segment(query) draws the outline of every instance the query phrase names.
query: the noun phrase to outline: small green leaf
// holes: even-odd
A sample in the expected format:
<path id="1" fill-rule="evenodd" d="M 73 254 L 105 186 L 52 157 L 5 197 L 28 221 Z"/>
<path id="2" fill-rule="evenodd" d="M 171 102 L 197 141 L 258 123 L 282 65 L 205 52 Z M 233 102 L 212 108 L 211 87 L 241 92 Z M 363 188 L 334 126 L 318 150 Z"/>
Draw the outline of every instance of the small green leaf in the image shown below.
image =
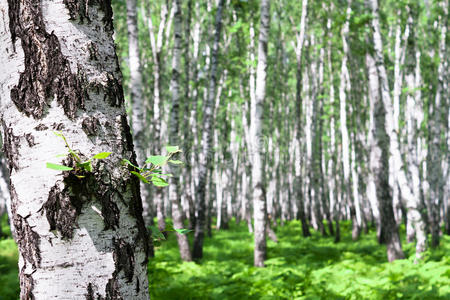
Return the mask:
<path id="1" fill-rule="evenodd" d="M 161 166 L 165 164 L 167 160 L 167 157 L 165 156 L 158 155 L 156 156 L 152 156 L 148 157 L 145 163 L 151 163 L 156 166 Z"/>
<path id="2" fill-rule="evenodd" d="M 164 179 L 156 176 L 153 176 L 151 180 L 152 180 L 153 185 L 160 187 L 164 187 L 169 185 Z"/>
<path id="3" fill-rule="evenodd" d="M 156 239 L 152 241 L 154 242 L 153 243 L 154 247 L 158 247 L 161 246 L 161 241 Z"/>
<path id="4" fill-rule="evenodd" d="M 183 162 L 179 160 L 169 160 L 169 163 L 176 165 L 180 165 L 184 163 Z"/>
<path id="5" fill-rule="evenodd" d="M 88 172 L 92 172 L 93 169 L 92 166 L 90 159 L 89 161 L 86 161 L 81 163 L 77 163 L 77 166 L 82 169 Z"/>
<path id="6" fill-rule="evenodd" d="M 173 231 L 176 229 L 174 229 L 172 224 L 168 223 L 166 223 L 165 231 Z"/>
<path id="7" fill-rule="evenodd" d="M 168 153 L 174 153 L 181 152 L 181 149 L 180 151 L 179 146 L 167 146 L 165 147 Z"/>
<path id="8" fill-rule="evenodd" d="M 53 131 L 54 134 L 59 137 L 64 138 L 65 138 L 61 131 Z"/>
<path id="9" fill-rule="evenodd" d="M 69 154 L 59 154 L 54 157 L 58 158 L 65 157 Z"/>
<path id="10" fill-rule="evenodd" d="M 152 235 L 155 239 L 156 238 L 164 240 L 166 239 L 164 235 L 162 234 L 157 226 L 150 226 Z"/>
<path id="11" fill-rule="evenodd" d="M 46 163 L 46 167 L 50 169 L 61 171 L 69 171 L 73 170 L 73 168 L 62 165 L 51 163 Z"/>
<path id="12" fill-rule="evenodd" d="M 150 183 L 147 179 L 148 178 L 146 178 L 139 173 L 134 171 L 129 171 L 136 176 L 142 181 L 147 184 L 151 184 Z"/>
<path id="13" fill-rule="evenodd" d="M 180 234 L 186 234 L 192 231 L 193 230 L 185 229 L 176 229 L 174 230 Z"/>
<path id="14" fill-rule="evenodd" d="M 142 169 L 137 166 L 133 164 L 128 160 L 126 159 L 122 159 L 122 163 L 127 164 L 139 170 L 140 170 Z"/>
<path id="15" fill-rule="evenodd" d="M 93 155 L 93 159 L 103 159 L 107 158 L 111 153 L 112 155 L 112 152 L 103 152 L 99 153 L 94 156 Z"/>

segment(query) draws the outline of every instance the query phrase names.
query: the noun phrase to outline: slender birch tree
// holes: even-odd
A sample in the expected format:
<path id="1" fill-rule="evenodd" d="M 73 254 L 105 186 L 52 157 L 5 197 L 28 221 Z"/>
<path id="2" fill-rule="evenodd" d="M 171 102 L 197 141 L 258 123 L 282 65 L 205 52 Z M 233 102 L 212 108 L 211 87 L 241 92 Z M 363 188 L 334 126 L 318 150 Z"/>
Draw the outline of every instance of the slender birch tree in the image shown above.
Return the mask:
<path id="1" fill-rule="evenodd" d="M 371 22 L 373 34 L 374 55 L 374 59 L 377 70 L 380 90 L 380 97 L 382 104 L 375 101 L 374 108 L 375 133 L 374 136 L 376 146 L 372 145 L 370 161 L 371 169 L 375 176 L 377 200 L 379 205 L 381 229 L 381 241 L 387 244 L 387 250 L 388 260 L 391 261 L 404 258 L 397 227 L 393 212 L 392 195 L 387 182 L 390 175 L 385 171 L 389 169 L 389 154 L 395 156 L 396 172 L 401 164 L 401 158 L 399 154 L 398 141 L 398 137 L 393 125 L 393 112 L 387 75 L 383 55 L 383 47 L 380 28 L 378 0 L 370 0 L 370 6 L 373 16 Z"/>
<path id="2" fill-rule="evenodd" d="M 181 62 L 181 55 L 183 42 L 182 37 L 182 21 L 181 0 L 174 0 L 173 2 L 175 13 L 174 11 L 173 30 L 174 42 L 172 58 L 172 78 L 171 82 L 172 102 L 170 121 L 169 144 L 173 146 L 178 145 L 180 141 L 179 135 L 180 84 L 182 71 Z M 184 228 L 182 210 L 180 200 L 180 185 L 179 181 L 180 177 L 180 171 L 178 166 L 171 165 L 170 170 L 171 174 L 173 175 L 170 180 L 169 191 L 169 196 L 172 207 L 172 217 L 174 228 L 179 229 Z M 189 247 L 189 242 L 187 236 L 176 231 L 176 235 L 181 257 L 185 261 L 191 261 L 192 259 Z"/>
<path id="3" fill-rule="evenodd" d="M 251 103 L 251 123 L 250 128 L 252 143 L 252 181 L 254 214 L 254 239 L 255 243 L 254 254 L 254 265 L 257 267 L 264 267 L 264 261 L 266 257 L 266 233 L 267 213 L 266 200 L 263 171 L 263 161 L 264 149 L 260 143 L 263 139 L 262 130 L 264 103 L 266 94 L 267 60 L 270 19 L 270 2 L 267 0 L 261 0 L 261 7 L 260 22 L 258 44 L 258 62 L 256 74 L 256 78 L 255 101 Z"/>
<path id="4" fill-rule="evenodd" d="M 216 97 L 216 93 L 218 70 L 218 61 L 219 45 L 222 27 L 222 13 L 225 2 L 224 0 L 219 0 L 215 20 L 214 42 L 212 50 L 209 80 L 209 85 L 207 99 L 204 105 L 203 118 L 202 146 L 199 167 L 199 174 L 198 183 L 196 191 L 196 202 L 197 218 L 195 226 L 195 232 L 193 252 L 193 259 L 201 259 L 203 255 L 203 245 L 206 216 L 206 192 L 207 174 L 211 164 L 212 158 L 211 152 L 213 140 L 214 126 L 214 101 Z"/>

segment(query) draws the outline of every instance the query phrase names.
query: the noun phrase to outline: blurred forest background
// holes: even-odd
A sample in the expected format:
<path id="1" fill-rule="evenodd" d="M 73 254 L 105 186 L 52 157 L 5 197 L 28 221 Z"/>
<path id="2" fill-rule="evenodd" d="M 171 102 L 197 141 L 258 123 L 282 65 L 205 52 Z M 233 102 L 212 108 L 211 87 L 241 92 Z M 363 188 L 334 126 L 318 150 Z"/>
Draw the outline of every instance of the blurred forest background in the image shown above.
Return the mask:
<path id="1" fill-rule="evenodd" d="M 197 0 L 113 0 L 115 37 L 138 160 L 162 151 L 166 145 L 178 145 L 183 151 L 177 158 L 185 163 L 180 167 L 166 167 L 171 174 L 168 187 L 142 186 L 145 221 L 154 234 L 154 256 L 149 263 L 150 294 L 153 299 L 450 299 L 450 126 L 448 0 L 329 0 L 325 1 L 297 0 Z M 8 225 L 8 172 L 1 155 L 0 212 L 2 216 L 0 231 L 0 299 L 17 299 L 19 291 L 17 272 L 17 250 Z M 165 230 L 175 227 L 192 230 L 187 234 L 174 234 Z"/>

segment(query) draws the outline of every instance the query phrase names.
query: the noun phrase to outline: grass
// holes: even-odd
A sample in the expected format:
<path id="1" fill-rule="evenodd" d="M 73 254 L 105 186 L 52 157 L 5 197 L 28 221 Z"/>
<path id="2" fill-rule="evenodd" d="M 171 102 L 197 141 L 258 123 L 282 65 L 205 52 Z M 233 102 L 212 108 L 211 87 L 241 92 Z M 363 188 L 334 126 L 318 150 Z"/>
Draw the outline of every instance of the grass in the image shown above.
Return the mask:
<path id="1" fill-rule="evenodd" d="M 358 242 L 352 242 L 350 224 L 342 224 L 342 242 L 334 245 L 332 237 L 324 238 L 314 232 L 312 237 L 306 239 L 301 237 L 300 225 L 296 220 L 283 227 L 276 228 L 279 244 L 268 241 L 268 257 L 265 268 L 252 267 L 253 259 L 252 235 L 247 232 L 246 225 L 231 224 L 230 230 L 214 232 L 213 239 L 205 238 L 204 257 L 199 264 L 192 262 L 180 262 L 175 236 L 171 235 L 156 251 L 156 257 L 149 262 L 149 279 L 152 299 L 347 299 L 450 299 L 450 236 L 443 236 L 440 248 L 426 252 L 424 260 L 418 264 L 414 264 L 414 245 L 402 244 L 408 259 L 387 263 L 385 247 L 377 244 L 374 233 L 362 236 Z M 18 299 L 17 263 L 17 251 L 11 239 L 0 240 L 0 299 Z"/>
<path id="2" fill-rule="evenodd" d="M 407 259 L 388 263 L 384 246 L 377 245 L 374 232 L 364 236 L 357 242 L 352 242 L 350 224 L 342 224 L 343 235 L 341 244 L 333 244 L 333 237 L 323 238 L 317 233 L 306 239 L 301 237 L 300 222 L 294 221 L 276 229 L 280 243 L 268 242 L 268 258 L 264 269 L 252 267 L 253 259 L 252 237 L 247 231 L 246 226 L 231 224 L 230 230 L 214 232 L 214 238 L 205 240 L 204 257 L 200 264 L 180 262 L 175 238 L 172 236 L 157 250 L 155 259 L 150 262 L 150 286 L 152 299 L 384 299 L 450 299 L 450 237 L 444 235 L 440 249 L 426 252 L 424 261 L 414 265 L 414 245 L 403 245 Z"/>

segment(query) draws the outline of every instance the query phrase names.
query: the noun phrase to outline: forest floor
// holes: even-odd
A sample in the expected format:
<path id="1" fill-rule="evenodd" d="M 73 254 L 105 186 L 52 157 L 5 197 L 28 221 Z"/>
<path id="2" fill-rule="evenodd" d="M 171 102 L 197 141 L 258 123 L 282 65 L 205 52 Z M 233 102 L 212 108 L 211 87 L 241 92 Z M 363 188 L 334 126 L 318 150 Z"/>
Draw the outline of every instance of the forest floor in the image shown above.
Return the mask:
<path id="1" fill-rule="evenodd" d="M 151 299 L 271 299 L 450 299 L 450 236 L 443 236 L 440 248 L 426 252 L 422 262 L 414 264 L 414 245 L 402 243 L 408 259 L 387 263 L 385 247 L 377 244 L 374 231 L 364 235 L 357 242 L 351 241 L 351 230 L 349 222 L 342 224 L 342 242 L 335 244 L 332 237 L 321 237 L 316 231 L 311 238 L 301 238 L 300 222 L 294 221 L 275 229 L 280 243 L 268 242 L 268 257 L 265 268 L 253 268 L 253 240 L 244 224 L 238 225 L 230 223 L 230 230 L 213 231 L 213 238 L 205 238 L 204 257 L 200 263 L 183 263 L 179 258 L 176 240 L 173 234 L 156 250 L 156 257 L 149 262 L 149 272 Z M 17 249 L 12 238 L 0 240 L 0 300 L 17 299 L 19 291 L 17 275 Z"/>

